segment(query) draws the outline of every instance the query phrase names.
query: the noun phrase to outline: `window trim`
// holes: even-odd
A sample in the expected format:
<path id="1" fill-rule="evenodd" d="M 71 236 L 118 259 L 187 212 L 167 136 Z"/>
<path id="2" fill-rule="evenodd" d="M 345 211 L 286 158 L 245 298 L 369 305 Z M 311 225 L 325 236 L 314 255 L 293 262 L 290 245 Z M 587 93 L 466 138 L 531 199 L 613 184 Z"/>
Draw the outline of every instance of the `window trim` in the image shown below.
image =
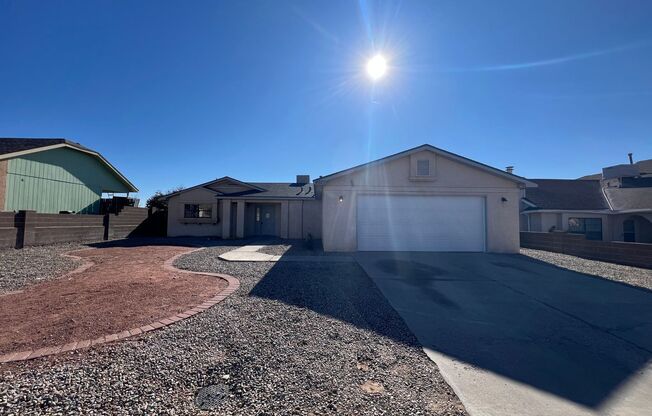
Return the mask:
<path id="1" fill-rule="evenodd" d="M 183 218 L 186 220 L 205 220 L 213 218 L 213 204 L 209 203 L 184 203 L 183 208 Z M 189 207 L 197 207 L 192 209 L 192 216 L 188 215 L 189 211 Z M 202 213 L 207 213 L 210 215 L 202 215 Z"/>
<path id="2" fill-rule="evenodd" d="M 416 164 L 416 169 L 415 176 L 418 177 L 427 177 L 431 176 L 431 170 L 430 166 L 431 164 L 429 159 L 417 159 Z M 425 174 L 420 173 L 420 167 L 424 162 L 425 164 L 427 169 L 427 173 Z"/>

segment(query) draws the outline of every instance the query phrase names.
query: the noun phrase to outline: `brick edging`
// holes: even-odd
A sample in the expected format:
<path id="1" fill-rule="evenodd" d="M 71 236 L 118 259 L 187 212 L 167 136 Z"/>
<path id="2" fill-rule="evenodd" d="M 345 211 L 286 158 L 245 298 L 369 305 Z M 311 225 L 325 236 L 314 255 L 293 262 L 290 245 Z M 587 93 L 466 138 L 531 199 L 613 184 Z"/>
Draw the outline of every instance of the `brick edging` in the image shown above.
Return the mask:
<path id="1" fill-rule="evenodd" d="M 28 360 L 86 348 L 123 339 L 165 327 L 200 313 L 221 302 L 239 288 L 240 284 L 239 280 L 229 275 L 215 273 L 190 271 L 176 268 L 172 265 L 180 257 L 206 248 L 198 248 L 190 251 L 178 254 L 165 261 L 163 269 L 177 273 L 197 274 L 217 277 L 227 281 L 227 287 L 215 296 L 190 309 L 172 316 L 135 328 L 116 333 L 110 334 L 91 340 L 76 341 L 66 344 L 32 350 L 21 351 L 0 355 L 0 363 L 4 363 Z M 62 277 L 83 272 L 95 264 L 91 261 L 70 254 L 72 251 L 63 255 L 86 262 Z"/>

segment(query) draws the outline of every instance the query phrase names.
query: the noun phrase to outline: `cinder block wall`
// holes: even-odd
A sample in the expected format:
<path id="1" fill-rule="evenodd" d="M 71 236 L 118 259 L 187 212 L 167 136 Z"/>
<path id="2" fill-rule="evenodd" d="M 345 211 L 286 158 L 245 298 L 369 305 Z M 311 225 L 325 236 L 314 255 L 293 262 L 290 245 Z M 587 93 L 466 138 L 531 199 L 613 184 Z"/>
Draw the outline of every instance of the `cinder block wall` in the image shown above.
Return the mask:
<path id="1" fill-rule="evenodd" d="M 17 233 L 18 228 L 16 227 L 15 220 L 16 214 L 9 212 L 0 212 L 0 247 L 14 247 L 16 243 L 16 239 Z"/>
<path id="2" fill-rule="evenodd" d="M 572 255 L 584 258 L 622 264 L 638 267 L 652 268 L 652 244 L 617 242 L 586 240 L 583 235 L 565 233 L 527 232 L 520 232 L 521 247 L 526 248 L 549 251 Z"/>
<path id="3" fill-rule="evenodd" d="M 148 218 L 148 210 L 144 208 L 125 207 L 119 214 L 93 215 L 47 214 L 32 211 L 8 212 L 0 212 L 0 247 L 13 247 L 20 248 L 24 246 L 41 245 L 69 242 L 99 241 L 107 239 L 125 238 L 131 236 L 144 233 L 139 231 L 143 228 Z"/>

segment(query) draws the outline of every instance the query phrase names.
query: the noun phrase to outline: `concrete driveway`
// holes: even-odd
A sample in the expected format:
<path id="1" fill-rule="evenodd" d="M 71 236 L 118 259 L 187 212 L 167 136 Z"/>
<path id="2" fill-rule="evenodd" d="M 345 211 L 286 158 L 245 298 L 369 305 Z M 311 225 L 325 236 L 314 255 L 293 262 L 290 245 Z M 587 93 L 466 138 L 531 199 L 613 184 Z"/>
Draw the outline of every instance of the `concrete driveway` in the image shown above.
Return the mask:
<path id="1" fill-rule="evenodd" d="M 448 253 L 358 253 L 355 258 L 403 318 L 464 404 L 471 415 L 652 415 L 652 292 L 566 270 L 519 255 Z"/>

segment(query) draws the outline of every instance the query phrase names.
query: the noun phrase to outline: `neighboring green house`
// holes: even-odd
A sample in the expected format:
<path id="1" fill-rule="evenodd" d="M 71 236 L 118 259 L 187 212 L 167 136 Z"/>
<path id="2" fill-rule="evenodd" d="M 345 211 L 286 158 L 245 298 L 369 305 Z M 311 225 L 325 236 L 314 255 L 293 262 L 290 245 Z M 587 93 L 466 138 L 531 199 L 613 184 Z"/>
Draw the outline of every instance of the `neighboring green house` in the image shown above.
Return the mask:
<path id="1" fill-rule="evenodd" d="M 40 139 L 0 138 L 0 211 L 34 210 L 41 213 L 58 213 L 62 211 L 89 214 L 99 213 L 102 193 L 126 193 L 139 191 L 135 186 L 100 154 L 79 144 L 63 139 Z"/>

